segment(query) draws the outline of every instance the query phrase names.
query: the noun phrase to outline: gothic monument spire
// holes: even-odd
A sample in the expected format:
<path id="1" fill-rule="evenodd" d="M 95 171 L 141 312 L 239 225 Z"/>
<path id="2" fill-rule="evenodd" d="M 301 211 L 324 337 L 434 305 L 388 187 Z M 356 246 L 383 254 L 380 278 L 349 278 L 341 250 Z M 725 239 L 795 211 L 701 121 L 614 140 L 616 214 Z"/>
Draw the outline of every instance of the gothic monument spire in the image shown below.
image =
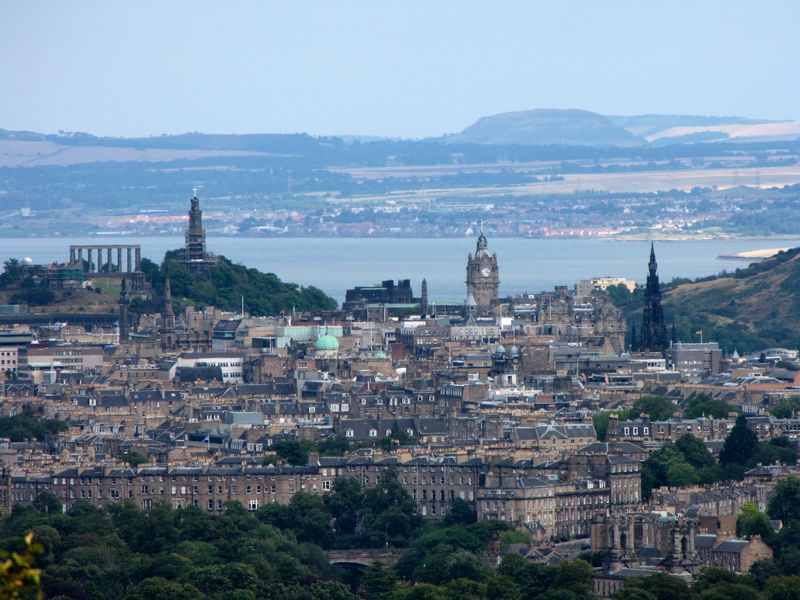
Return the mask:
<path id="1" fill-rule="evenodd" d="M 661 293 L 659 280 L 657 272 L 657 263 L 653 244 L 651 241 L 651 248 L 645 292 L 642 326 L 640 332 L 639 351 L 662 352 L 668 347 L 668 338 L 661 300 Z"/>

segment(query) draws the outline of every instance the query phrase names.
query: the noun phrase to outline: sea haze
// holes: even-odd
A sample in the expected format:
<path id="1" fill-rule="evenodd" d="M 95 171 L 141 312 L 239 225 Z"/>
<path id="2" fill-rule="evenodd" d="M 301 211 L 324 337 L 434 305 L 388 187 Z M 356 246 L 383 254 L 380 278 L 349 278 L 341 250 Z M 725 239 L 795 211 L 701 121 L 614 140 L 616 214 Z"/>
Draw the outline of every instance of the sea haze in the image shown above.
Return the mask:
<path id="1" fill-rule="evenodd" d="M 207 241 L 208 250 L 250 267 L 276 274 L 285 281 L 317 286 L 341 303 L 348 288 L 358 285 L 369 285 L 385 279 L 411 279 L 416 294 L 423 277 L 428 279 L 430 298 L 435 301 L 464 301 L 467 254 L 475 249 L 475 239 L 252 238 L 210 237 Z M 597 240 L 492 239 L 489 235 L 489 249 L 498 254 L 502 294 L 547 290 L 556 285 L 571 285 L 580 279 L 606 275 L 624 277 L 643 283 L 646 276 L 650 242 Z M 662 282 L 677 277 L 696 278 L 746 266 L 745 261 L 721 260 L 716 257 L 755 249 L 800 246 L 800 239 L 771 239 L 767 240 L 731 240 L 655 242 Z M 159 263 L 166 251 L 183 246 L 182 237 L 94 237 L 79 238 L 0 239 L 0 255 L 3 259 L 31 257 L 36 263 L 67 260 L 69 244 L 141 244 L 143 256 Z"/>

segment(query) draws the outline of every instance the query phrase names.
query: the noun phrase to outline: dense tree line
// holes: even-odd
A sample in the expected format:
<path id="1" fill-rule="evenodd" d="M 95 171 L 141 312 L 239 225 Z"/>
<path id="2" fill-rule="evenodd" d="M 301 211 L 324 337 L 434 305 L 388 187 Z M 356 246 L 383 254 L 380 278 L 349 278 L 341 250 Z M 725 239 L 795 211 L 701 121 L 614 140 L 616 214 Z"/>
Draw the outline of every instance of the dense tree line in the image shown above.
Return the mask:
<path id="1" fill-rule="evenodd" d="M 797 446 L 785 437 L 774 438 L 768 441 L 759 441 L 755 433 L 748 427 L 744 416 L 740 415 L 731 431 L 725 440 L 718 459 L 714 458 L 700 439 L 688 433 L 679 438 L 675 444 L 668 444 L 652 453 L 642 465 L 642 490 L 643 498 L 649 498 L 654 488 L 665 486 L 676 487 L 730 480 L 742 480 L 745 472 L 759 464 L 797 464 Z"/>
<path id="2" fill-rule="evenodd" d="M 54 495 L 43 493 L 31 507 L 17 507 L 0 525 L 0 594 L 4 597 L 36 598 L 40 585 L 46 598 L 62 600 L 181 600 L 185 599 L 242 600 L 278 599 L 299 600 L 586 600 L 592 597 L 592 569 L 588 560 L 566 560 L 552 567 L 534 563 L 509 550 L 511 544 L 530 541 L 530 535 L 497 521 L 477 522 L 468 504 L 458 499 L 440 524 L 424 523 L 414 513 L 414 502 L 390 473 L 378 486 L 364 490 L 355 480 L 342 479 L 331 494 L 322 498 L 301 493 L 287 506 L 269 505 L 250 513 L 237 502 L 228 503 L 224 514 L 209 513 L 195 506 L 176 510 L 162 504 L 144 512 L 126 501 L 100 509 L 79 501 L 65 514 Z M 775 549 L 775 559 L 758 561 L 749 574 L 739 575 L 717 569 L 704 569 L 690 589 L 682 579 L 664 573 L 629 581 L 614 597 L 623 600 L 725 600 L 729 599 L 782 600 L 796 597 L 800 559 L 800 480 L 787 479 L 778 484 L 765 516 L 751 506 L 745 508 L 737 524 L 742 535 L 760 535 Z M 329 565 L 322 548 L 351 545 L 375 547 L 388 544 L 405 550 L 394 569 L 378 563 L 354 573 Z M 781 519 L 785 526 L 776 534 L 767 518 Z"/>
<path id="3" fill-rule="evenodd" d="M 19 442 L 32 440 L 41 441 L 46 439 L 50 436 L 67 430 L 68 426 L 65 422 L 54 419 L 45 419 L 29 411 L 25 411 L 20 414 L 8 417 L 6 416 L 0 417 L 0 437 L 8 438 L 13 442 Z"/>
<path id="4" fill-rule="evenodd" d="M 169 251 L 160 266 L 146 259 L 142 259 L 142 269 L 152 290 L 152 300 L 148 302 L 136 301 L 132 302 L 132 310 L 139 313 L 160 311 L 163 305 L 166 278 L 169 276 L 174 308 L 179 311 L 181 302 L 204 306 L 214 306 L 227 311 L 240 312 L 243 297 L 248 314 L 259 316 L 273 315 L 291 311 L 331 310 L 337 307 L 336 301 L 314 286 L 305 287 L 281 281 L 275 274 L 262 272 L 233 262 L 223 256 L 218 256 L 218 263 L 205 272 L 193 272 L 177 261 L 179 251 Z"/>

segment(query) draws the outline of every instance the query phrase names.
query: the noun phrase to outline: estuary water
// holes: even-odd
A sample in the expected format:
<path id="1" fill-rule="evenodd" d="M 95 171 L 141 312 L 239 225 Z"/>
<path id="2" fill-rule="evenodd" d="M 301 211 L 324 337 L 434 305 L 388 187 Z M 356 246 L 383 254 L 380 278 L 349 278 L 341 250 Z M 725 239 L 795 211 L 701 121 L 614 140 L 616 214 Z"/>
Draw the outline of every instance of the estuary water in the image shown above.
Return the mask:
<path id="1" fill-rule="evenodd" d="M 475 239 L 293 238 L 208 237 L 207 249 L 250 267 L 276 274 L 285 281 L 317 286 L 340 302 L 344 299 L 345 290 L 357 285 L 369 285 L 385 279 L 410 279 L 416 295 L 423 277 L 428 279 L 429 297 L 432 301 L 464 301 L 467 253 L 475 251 Z M 489 250 L 498 254 L 502 294 L 548 290 L 557 285 L 572 285 L 579 280 L 599 276 L 625 277 L 642 283 L 646 277 L 650 243 L 642 241 L 525 239 L 490 239 Z M 730 240 L 655 242 L 661 281 L 679 277 L 696 278 L 746 266 L 744 261 L 718 259 L 718 255 L 729 255 L 749 250 L 800 246 L 800 239 L 769 239 L 765 240 Z M 143 256 L 160 263 L 165 251 L 183 246 L 182 237 L 93 236 L 78 238 L 0 238 L 0 259 L 31 257 L 36 263 L 67 260 L 69 244 L 141 244 Z"/>

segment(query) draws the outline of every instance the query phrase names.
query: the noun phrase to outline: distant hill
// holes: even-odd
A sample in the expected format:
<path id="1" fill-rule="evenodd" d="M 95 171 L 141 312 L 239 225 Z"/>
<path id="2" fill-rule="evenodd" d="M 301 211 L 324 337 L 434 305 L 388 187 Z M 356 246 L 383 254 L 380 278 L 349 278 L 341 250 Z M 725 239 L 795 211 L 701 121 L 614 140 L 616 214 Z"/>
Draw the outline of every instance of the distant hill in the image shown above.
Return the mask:
<path id="1" fill-rule="evenodd" d="M 794 348 L 800 347 L 800 248 L 794 248 L 763 261 L 737 270 L 733 273 L 714 276 L 691 282 L 667 284 L 664 288 L 664 307 L 667 320 L 675 323 L 681 341 L 696 341 L 698 331 L 702 330 L 704 339 L 716 341 L 729 351 L 747 352 L 775 346 Z M 624 308 L 628 321 L 640 325 L 642 305 L 641 294 L 637 293 Z"/>
<path id="2" fill-rule="evenodd" d="M 458 134 L 444 138 L 448 143 L 477 144 L 502 144 L 539 145 L 555 144 L 607 146 L 629 146 L 642 144 L 644 140 L 602 115 L 589 111 L 574 109 L 565 110 L 557 109 L 535 109 L 524 111 L 504 113 L 482 118 Z"/>

